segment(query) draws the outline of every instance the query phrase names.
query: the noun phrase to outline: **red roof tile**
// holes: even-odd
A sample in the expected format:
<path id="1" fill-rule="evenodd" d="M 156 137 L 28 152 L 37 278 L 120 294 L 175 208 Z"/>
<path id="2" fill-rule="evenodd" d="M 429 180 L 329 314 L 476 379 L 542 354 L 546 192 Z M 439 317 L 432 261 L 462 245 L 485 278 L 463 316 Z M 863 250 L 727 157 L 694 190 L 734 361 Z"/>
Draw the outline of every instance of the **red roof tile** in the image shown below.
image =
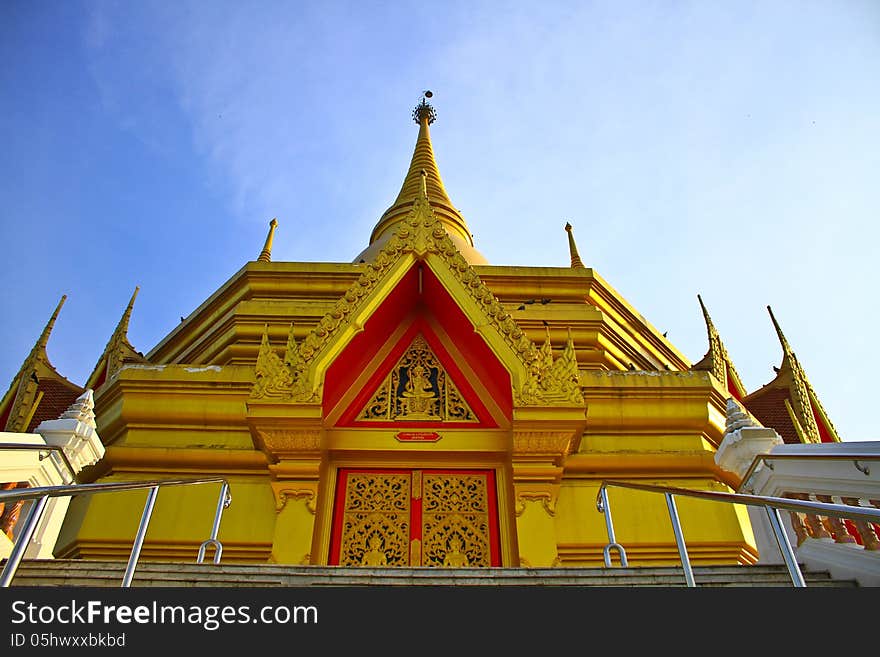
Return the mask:
<path id="1" fill-rule="evenodd" d="M 25 432 L 32 432 L 42 421 L 57 419 L 84 391 L 78 388 L 73 388 L 69 385 L 53 379 L 43 378 L 38 385 L 38 390 L 44 394 Z"/>
<path id="2" fill-rule="evenodd" d="M 777 431 L 785 443 L 801 443 L 800 438 L 785 404 L 785 400 L 790 398 L 789 390 L 784 387 L 765 386 L 744 398 L 743 403 L 751 414 L 755 416 L 765 427 L 770 427 Z"/>

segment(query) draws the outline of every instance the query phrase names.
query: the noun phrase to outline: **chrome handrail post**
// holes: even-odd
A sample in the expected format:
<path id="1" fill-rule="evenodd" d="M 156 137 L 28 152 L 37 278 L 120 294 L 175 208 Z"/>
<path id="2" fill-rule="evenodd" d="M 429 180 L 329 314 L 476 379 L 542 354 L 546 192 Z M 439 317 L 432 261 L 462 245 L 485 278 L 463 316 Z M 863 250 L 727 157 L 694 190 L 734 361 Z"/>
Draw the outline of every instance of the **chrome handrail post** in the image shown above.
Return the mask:
<path id="1" fill-rule="evenodd" d="M 764 507 L 775 535 L 776 539 L 792 580 L 793 586 L 798 587 L 806 587 L 803 577 L 790 542 L 782 524 L 779 509 L 769 506 Z"/>
<path id="2" fill-rule="evenodd" d="M 212 562 L 216 565 L 220 563 L 223 548 L 222 544 L 218 539 L 219 530 L 223 512 L 231 503 L 231 497 L 228 482 L 224 481 L 221 489 L 210 538 L 203 542 L 200 546 L 197 558 L 197 563 L 203 563 L 207 547 L 211 545 L 215 546 L 215 554 Z"/>
<path id="3" fill-rule="evenodd" d="M 0 577 L 0 587 L 9 587 L 30 543 L 32 537 L 38 525 L 50 497 L 46 495 L 35 500 L 30 509 L 10 555 Z"/>
<path id="4" fill-rule="evenodd" d="M 683 535 L 674 498 L 671 493 L 665 493 L 665 496 L 670 517 L 686 581 L 688 587 L 694 587 L 696 586 Z"/>
<path id="5" fill-rule="evenodd" d="M 126 588 L 130 586 L 139 558 L 159 488 L 159 486 L 152 486 L 148 495 L 140 523 L 125 572 L 121 587 Z"/>
<path id="6" fill-rule="evenodd" d="M 610 552 L 611 549 L 617 549 L 621 563 L 621 567 L 628 567 L 628 562 L 625 549 L 616 540 L 607 492 L 604 482 L 600 487 L 597 499 L 597 509 L 604 514 L 609 543 L 603 548 L 603 557 L 606 569 L 612 567 Z"/>

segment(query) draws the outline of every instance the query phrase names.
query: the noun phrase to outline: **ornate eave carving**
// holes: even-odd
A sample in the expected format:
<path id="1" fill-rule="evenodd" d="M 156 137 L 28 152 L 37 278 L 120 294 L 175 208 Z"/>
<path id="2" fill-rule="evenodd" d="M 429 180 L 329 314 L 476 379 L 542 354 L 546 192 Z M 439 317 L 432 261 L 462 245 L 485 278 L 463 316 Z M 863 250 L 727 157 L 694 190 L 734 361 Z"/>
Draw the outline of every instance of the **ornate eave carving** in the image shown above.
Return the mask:
<path id="1" fill-rule="evenodd" d="M 577 447 L 577 436 L 570 431 L 514 431 L 513 438 L 513 455 L 541 455 L 557 457 L 565 457 L 574 452 Z"/>
<path id="2" fill-rule="evenodd" d="M 256 429 L 258 448 L 277 457 L 292 454 L 301 455 L 305 453 L 316 453 L 320 451 L 321 443 L 321 430 L 295 429 Z"/>

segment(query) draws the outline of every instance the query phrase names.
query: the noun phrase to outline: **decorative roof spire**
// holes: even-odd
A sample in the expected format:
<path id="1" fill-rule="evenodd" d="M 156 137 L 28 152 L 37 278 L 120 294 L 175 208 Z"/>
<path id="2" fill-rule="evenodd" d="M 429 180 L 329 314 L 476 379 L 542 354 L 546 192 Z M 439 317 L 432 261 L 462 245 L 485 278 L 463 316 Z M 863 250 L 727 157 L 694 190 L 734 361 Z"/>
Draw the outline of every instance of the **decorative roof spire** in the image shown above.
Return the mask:
<path id="1" fill-rule="evenodd" d="M 127 335 L 127 333 L 134 304 L 139 291 L 139 286 L 136 286 L 128 304 L 118 325 L 117 326 L 116 331 L 122 335 Z"/>
<path id="2" fill-rule="evenodd" d="M 786 366 L 790 367 L 793 365 L 792 361 L 796 361 L 794 354 L 780 326 L 773 313 L 771 306 L 767 305 L 767 309 L 781 345 L 783 349 L 783 363 L 781 369 Z"/>
<path id="3" fill-rule="evenodd" d="M 127 362 L 133 362 L 146 363 L 147 361 L 129 342 L 127 334 L 134 304 L 139 291 L 139 286 L 136 286 L 128 304 L 120 320 L 108 341 L 92 372 L 86 381 L 85 388 L 97 390 L 106 380 L 118 371 Z"/>
<path id="4" fill-rule="evenodd" d="M 746 390 L 732 362 L 717 330 L 699 293 L 698 300 L 703 314 L 707 329 L 709 345 L 709 349 L 703 359 L 694 365 L 692 369 L 710 371 L 726 388 L 731 395 L 739 401 L 746 396 Z"/>
<path id="5" fill-rule="evenodd" d="M 67 295 L 63 295 L 36 342 L 13 379 L 8 390 L 0 402 L 0 430 L 16 432 L 25 431 L 39 406 L 44 393 L 39 390 L 44 377 L 60 382 L 63 388 L 80 394 L 83 390 L 60 375 L 49 360 L 46 350 L 49 338 L 62 307 L 67 299 Z"/>
<path id="6" fill-rule="evenodd" d="M 263 249 L 256 260 L 260 262 L 271 262 L 271 252 L 274 233 L 278 223 L 277 218 L 273 218 L 269 223 L 270 227 Z"/>
<path id="7" fill-rule="evenodd" d="M 783 349 L 783 360 L 778 372 L 777 381 L 789 380 L 791 401 L 786 400 L 786 404 L 796 420 L 795 425 L 801 434 L 802 442 L 822 442 L 810 397 L 811 388 L 806 376 L 780 327 L 773 313 L 771 308 L 768 304 L 767 308 L 781 345 Z"/>
<path id="8" fill-rule="evenodd" d="M 45 354 L 49 337 L 62 307 L 67 299 L 67 295 L 62 295 L 61 299 L 49 320 L 43 330 L 39 338 L 32 351 L 32 355 L 39 353 Z"/>
<path id="9" fill-rule="evenodd" d="M 399 223 L 406 218 L 418 198 L 425 193 L 430 200 L 430 207 L 464 256 L 473 264 L 483 264 L 486 260 L 473 249 L 473 237 L 461 213 L 455 208 L 446 191 L 435 160 L 428 126 L 436 120 L 436 111 L 428 101 L 433 95 L 431 91 L 425 91 L 421 100 L 412 113 L 413 120 L 419 125 L 419 132 L 409 168 L 396 199 L 384 213 L 372 231 L 370 238 L 371 247 L 377 242 L 381 245 L 375 249 L 369 247 L 356 258 L 354 262 L 369 259 L 392 234 Z"/>
<path id="10" fill-rule="evenodd" d="M 565 229 L 568 235 L 568 240 L 571 262 L 571 268 L 585 268 L 585 267 L 579 256 L 573 235 L 571 223 L 566 222 Z"/>

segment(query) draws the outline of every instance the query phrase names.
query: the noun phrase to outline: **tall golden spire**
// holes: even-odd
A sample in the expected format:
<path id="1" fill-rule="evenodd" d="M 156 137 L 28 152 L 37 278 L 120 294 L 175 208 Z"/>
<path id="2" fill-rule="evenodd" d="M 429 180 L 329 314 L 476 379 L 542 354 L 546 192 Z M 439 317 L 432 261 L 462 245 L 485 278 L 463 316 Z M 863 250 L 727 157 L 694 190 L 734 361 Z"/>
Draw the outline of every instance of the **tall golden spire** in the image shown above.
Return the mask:
<path id="1" fill-rule="evenodd" d="M 86 389 L 97 390 L 108 378 L 114 374 L 127 362 L 147 363 L 146 359 L 132 346 L 128 339 L 127 333 L 135 301 L 139 291 L 139 286 L 136 286 L 128 304 L 122 316 L 85 384 Z"/>
<path id="2" fill-rule="evenodd" d="M 62 296 L 53 313 L 43 330 L 37 342 L 31 352 L 31 356 L 42 355 L 46 357 L 48 363 L 48 358 L 46 352 L 49 337 L 62 307 L 67 299 L 67 294 Z"/>
<path id="3" fill-rule="evenodd" d="M 718 332 L 700 295 L 698 294 L 698 300 L 703 314 L 707 329 L 709 345 L 709 349 L 703 359 L 691 367 L 695 370 L 706 370 L 711 372 L 738 401 L 746 396 L 746 390 L 731 360 Z"/>
<path id="4" fill-rule="evenodd" d="M 127 335 L 127 333 L 134 304 L 139 291 L 139 286 L 136 286 L 128 304 L 118 325 L 115 332 L 121 335 Z"/>
<path id="5" fill-rule="evenodd" d="M 783 350 L 783 360 L 780 366 L 779 371 L 780 376 L 796 376 L 803 373 L 794 353 L 773 313 L 772 309 L 768 304 L 767 309 Z"/>
<path id="6" fill-rule="evenodd" d="M 568 239 L 571 262 L 571 267 L 574 268 L 586 268 L 585 267 L 579 256 L 573 235 L 571 223 L 567 222 L 565 226 L 565 229 L 568 235 Z"/>
<path id="7" fill-rule="evenodd" d="M 370 246 L 356 258 L 356 262 L 370 257 L 378 250 L 371 247 L 377 242 L 381 243 L 388 239 L 399 222 L 406 218 L 424 186 L 432 210 L 442 223 L 452 239 L 469 261 L 475 264 L 485 263 L 485 259 L 473 249 L 473 238 L 465 219 L 452 203 L 443 184 L 435 158 L 428 126 L 436 120 L 436 111 L 427 100 L 434 94 L 426 90 L 423 98 L 413 111 L 413 119 L 420 127 L 410 165 L 399 192 L 394 202 L 383 214 L 371 233 Z"/>
<path id="8" fill-rule="evenodd" d="M 263 249 L 256 260 L 260 262 L 271 262 L 271 252 L 274 233 L 278 223 L 277 218 L 273 218 L 269 223 L 270 227 Z"/>
<path id="9" fill-rule="evenodd" d="M 811 389 L 805 373 L 798 361 L 773 313 L 771 308 L 768 304 L 767 308 L 781 345 L 783 349 L 783 360 L 778 372 L 777 381 L 789 383 L 791 402 L 786 399 L 786 405 L 796 421 L 795 425 L 801 435 L 803 442 L 821 442 L 821 437 L 811 401 Z"/>
<path id="10" fill-rule="evenodd" d="M 46 351 L 49 338 L 62 307 L 67 299 L 67 295 L 63 295 L 36 342 L 13 379 L 8 390 L 0 402 L 0 416 L 5 416 L 7 420 L 2 430 L 17 432 L 24 431 L 29 423 L 43 395 L 38 390 L 41 378 L 47 376 L 66 381 L 55 369 L 50 362 Z M 74 384 L 66 382 L 68 386 L 76 388 Z"/>

